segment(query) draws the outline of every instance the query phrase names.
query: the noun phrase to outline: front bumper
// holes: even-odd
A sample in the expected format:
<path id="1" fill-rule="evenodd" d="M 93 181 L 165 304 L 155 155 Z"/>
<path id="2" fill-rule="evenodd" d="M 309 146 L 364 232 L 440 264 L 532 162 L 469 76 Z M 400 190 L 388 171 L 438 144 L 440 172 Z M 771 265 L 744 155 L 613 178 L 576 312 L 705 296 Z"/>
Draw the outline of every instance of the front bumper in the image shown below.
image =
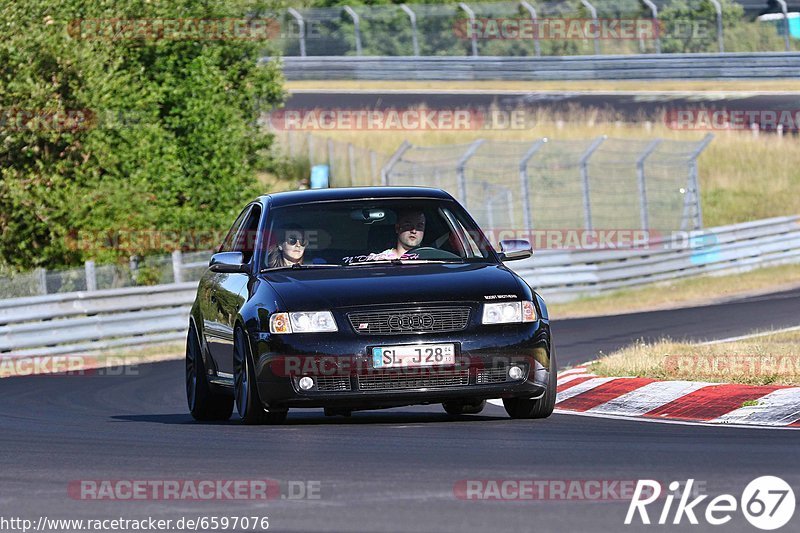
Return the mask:
<path id="1" fill-rule="evenodd" d="M 278 335 L 259 333 L 252 337 L 257 381 L 260 398 L 266 406 L 273 408 L 296 407 L 339 407 L 345 409 L 367 409 L 460 400 L 472 401 L 485 399 L 518 397 L 535 398 L 544 394 L 549 378 L 550 333 L 549 324 L 541 320 L 533 323 L 485 327 L 473 331 L 467 330 L 454 333 L 362 336 L 347 333 Z M 400 369 L 377 369 L 372 366 L 371 348 L 376 346 L 453 343 L 456 347 L 456 365 Z M 301 390 L 298 384 L 303 375 L 315 380 L 312 390 Z M 520 379 L 509 379 L 508 368 L 518 365 L 524 372 Z"/>

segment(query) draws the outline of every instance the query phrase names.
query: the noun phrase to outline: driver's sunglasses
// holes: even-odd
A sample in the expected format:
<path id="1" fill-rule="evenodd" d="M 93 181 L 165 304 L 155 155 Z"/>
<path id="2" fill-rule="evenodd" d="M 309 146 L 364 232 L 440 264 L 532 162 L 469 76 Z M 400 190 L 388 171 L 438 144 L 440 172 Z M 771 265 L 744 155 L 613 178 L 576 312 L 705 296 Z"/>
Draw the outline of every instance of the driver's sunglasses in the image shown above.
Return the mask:
<path id="1" fill-rule="evenodd" d="M 308 240 L 304 238 L 299 238 L 294 236 L 290 236 L 285 239 L 285 242 L 293 246 L 298 244 L 303 247 L 306 247 L 308 244 Z"/>

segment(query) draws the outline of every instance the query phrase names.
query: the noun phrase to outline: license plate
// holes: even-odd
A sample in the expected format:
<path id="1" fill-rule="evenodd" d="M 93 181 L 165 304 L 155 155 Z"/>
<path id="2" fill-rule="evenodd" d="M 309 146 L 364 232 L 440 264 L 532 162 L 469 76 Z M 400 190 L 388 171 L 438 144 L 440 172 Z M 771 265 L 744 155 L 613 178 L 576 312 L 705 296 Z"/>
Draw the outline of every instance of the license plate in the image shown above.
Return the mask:
<path id="1" fill-rule="evenodd" d="M 427 344 L 425 345 L 411 345 L 376 347 L 372 349 L 373 363 L 373 368 L 417 367 L 455 364 L 455 344 Z"/>

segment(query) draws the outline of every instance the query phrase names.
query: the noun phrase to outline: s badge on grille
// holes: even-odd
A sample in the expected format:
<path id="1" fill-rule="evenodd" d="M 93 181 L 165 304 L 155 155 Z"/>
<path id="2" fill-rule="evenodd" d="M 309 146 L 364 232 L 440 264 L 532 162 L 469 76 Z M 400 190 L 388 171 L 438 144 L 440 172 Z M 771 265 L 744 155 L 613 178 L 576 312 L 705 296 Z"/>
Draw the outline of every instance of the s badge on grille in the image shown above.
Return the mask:
<path id="1" fill-rule="evenodd" d="M 363 329 L 368 329 L 368 323 L 359 323 L 358 329 L 362 330 Z"/>

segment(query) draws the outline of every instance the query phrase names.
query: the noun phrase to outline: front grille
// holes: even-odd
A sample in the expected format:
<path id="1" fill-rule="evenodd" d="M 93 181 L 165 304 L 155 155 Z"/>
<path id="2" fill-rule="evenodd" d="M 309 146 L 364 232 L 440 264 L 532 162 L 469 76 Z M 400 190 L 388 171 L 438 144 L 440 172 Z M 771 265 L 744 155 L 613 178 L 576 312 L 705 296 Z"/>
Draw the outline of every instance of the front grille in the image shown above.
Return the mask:
<path id="1" fill-rule="evenodd" d="M 316 377 L 317 389 L 319 391 L 329 392 L 342 391 L 351 391 L 351 382 L 349 376 L 321 376 Z"/>
<path id="2" fill-rule="evenodd" d="M 396 334 L 430 332 L 445 332 L 462 330 L 466 328 L 470 314 L 470 307 L 446 306 L 448 307 L 424 307 L 402 308 L 384 311 L 361 311 L 348 313 L 348 318 L 355 332 L 359 334 Z"/>
<path id="3" fill-rule="evenodd" d="M 469 370 L 452 370 L 409 374 L 405 373 L 389 372 L 359 376 L 359 390 L 391 390 L 464 386 L 469 385 Z"/>

